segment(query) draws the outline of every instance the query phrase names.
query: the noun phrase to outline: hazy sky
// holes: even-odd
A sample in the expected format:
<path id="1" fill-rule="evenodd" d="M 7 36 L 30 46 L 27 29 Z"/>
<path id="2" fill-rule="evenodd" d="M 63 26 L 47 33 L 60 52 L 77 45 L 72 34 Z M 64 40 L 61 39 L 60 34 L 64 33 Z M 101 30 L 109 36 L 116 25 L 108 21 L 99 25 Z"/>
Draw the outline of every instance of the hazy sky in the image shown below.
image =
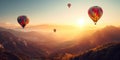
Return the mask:
<path id="1" fill-rule="evenodd" d="M 17 17 L 20 15 L 26 15 L 28 16 L 30 20 L 30 24 L 45 24 L 49 23 L 52 24 L 50 23 L 61 24 L 76 24 L 77 22 L 77 20 L 83 19 L 85 21 L 84 24 L 88 24 L 92 25 L 94 24 L 92 20 L 89 18 L 88 13 L 88 9 L 92 6 L 97 6 L 95 5 L 102 7 L 103 11 L 103 15 L 100 20 L 99 20 L 97 24 L 100 25 L 120 25 L 120 0 L 0 0 L 0 22 L 10 22 L 8 23 L 18 24 L 17 21 Z M 67 7 L 67 3 L 69 3 L 69 1 L 72 5 L 70 9 Z"/>

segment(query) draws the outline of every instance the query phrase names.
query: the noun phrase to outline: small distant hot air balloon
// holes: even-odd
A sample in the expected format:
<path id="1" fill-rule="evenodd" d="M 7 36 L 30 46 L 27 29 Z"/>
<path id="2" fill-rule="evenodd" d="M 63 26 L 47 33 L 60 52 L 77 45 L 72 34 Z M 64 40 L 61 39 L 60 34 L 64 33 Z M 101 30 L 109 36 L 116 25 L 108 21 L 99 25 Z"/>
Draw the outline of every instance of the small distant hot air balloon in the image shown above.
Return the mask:
<path id="1" fill-rule="evenodd" d="M 53 29 L 54 32 L 56 32 L 56 29 Z"/>
<path id="2" fill-rule="evenodd" d="M 29 22 L 29 20 L 27 16 L 23 15 L 19 16 L 18 16 L 17 20 L 18 22 L 22 27 L 23 29 Z"/>
<path id="3" fill-rule="evenodd" d="M 69 9 L 71 7 L 71 3 L 69 3 L 67 5 Z"/>
<path id="4" fill-rule="evenodd" d="M 96 26 L 97 21 L 100 19 L 103 14 L 103 11 L 101 7 L 97 6 L 92 6 L 94 7 L 89 8 L 88 13 L 89 16 L 94 22 Z"/>

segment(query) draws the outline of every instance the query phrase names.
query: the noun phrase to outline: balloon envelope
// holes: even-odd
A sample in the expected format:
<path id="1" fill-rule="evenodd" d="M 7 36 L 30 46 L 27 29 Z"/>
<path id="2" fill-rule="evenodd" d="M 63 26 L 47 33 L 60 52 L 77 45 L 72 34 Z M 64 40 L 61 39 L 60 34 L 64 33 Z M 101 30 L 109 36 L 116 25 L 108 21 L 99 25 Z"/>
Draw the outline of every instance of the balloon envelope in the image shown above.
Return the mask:
<path id="1" fill-rule="evenodd" d="M 69 3 L 67 5 L 69 9 L 71 7 L 71 3 Z"/>
<path id="2" fill-rule="evenodd" d="M 21 15 L 23 16 L 18 16 L 17 20 L 20 25 L 24 28 L 29 22 L 29 18 L 28 20 L 27 16 Z"/>
<path id="3" fill-rule="evenodd" d="M 53 29 L 54 32 L 56 32 L 56 29 Z"/>
<path id="4" fill-rule="evenodd" d="M 97 6 L 92 6 L 94 7 L 89 8 L 88 13 L 89 16 L 94 22 L 96 26 L 97 21 L 100 19 L 103 14 L 103 11 L 101 7 Z"/>

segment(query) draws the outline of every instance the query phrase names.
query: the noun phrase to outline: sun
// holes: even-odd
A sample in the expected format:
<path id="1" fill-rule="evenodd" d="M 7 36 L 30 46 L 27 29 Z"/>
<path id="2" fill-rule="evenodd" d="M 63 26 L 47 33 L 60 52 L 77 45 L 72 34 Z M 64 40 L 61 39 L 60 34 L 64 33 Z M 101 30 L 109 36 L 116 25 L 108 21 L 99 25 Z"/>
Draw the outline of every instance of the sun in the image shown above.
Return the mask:
<path id="1" fill-rule="evenodd" d="M 77 26 L 81 27 L 85 26 L 85 22 L 84 18 L 79 18 L 81 19 L 78 19 L 76 23 L 77 23 Z"/>

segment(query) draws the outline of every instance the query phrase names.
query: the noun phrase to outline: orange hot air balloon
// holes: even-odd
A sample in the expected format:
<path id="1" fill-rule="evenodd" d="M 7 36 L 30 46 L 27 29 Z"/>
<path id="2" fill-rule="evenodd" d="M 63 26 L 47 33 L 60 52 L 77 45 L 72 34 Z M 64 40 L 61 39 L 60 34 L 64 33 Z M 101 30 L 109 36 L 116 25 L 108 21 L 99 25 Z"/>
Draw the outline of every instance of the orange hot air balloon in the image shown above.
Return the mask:
<path id="1" fill-rule="evenodd" d="M 27 16 L 23 15 L 22 16 L 18 16 L 17 20 L 20 25 L 24 28 L 29 22 L 29 20 Z"/>
<path id="2" fill-rule="evenodd" d="M 67 5 L 69 9 L 71 7 L 71 3 L 69 3 Z"/>
<path id="3" fill-rule="evenodd" d="M 96 26 L 96 24 L 103 14 L 103 11 L 101 7 L 97 6 L 92 6 L 94 7 L 90 7 L 88 11 L 88 14 L 91 19 L 92 19 L 95 24 Z"/>

